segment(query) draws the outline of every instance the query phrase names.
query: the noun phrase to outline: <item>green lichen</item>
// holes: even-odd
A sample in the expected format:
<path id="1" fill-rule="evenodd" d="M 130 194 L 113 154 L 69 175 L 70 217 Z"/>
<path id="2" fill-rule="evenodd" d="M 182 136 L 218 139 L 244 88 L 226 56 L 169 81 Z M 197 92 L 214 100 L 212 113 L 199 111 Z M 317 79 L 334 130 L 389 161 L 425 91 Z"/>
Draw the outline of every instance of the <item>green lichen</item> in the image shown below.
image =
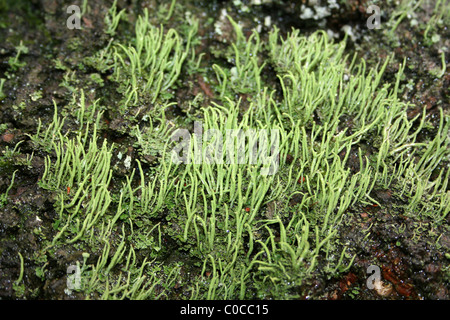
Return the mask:
<path id="1" fill-rule="evenodd" d="M 401 63 L 394 77 L 386 80 L 385 74 L 394 57 L 390 56 L 373 66 L 358 57 L 346 55 L 347 38 L 337 43 L 322 30 L 306 35 L 295 29 L 285 35 L 275 26 L 264 38 L 254 29 L 245 37 L 241 25 L 229 17 L 233 40 L 216 50 L 214 60 L 204 61 L 196 49 L 202 44 L 197 40 L 198 20 L 191 19 L 178 27 L 167 25 L 177 11 L 176 0 L 159 10 L 162 25 L 153 25 L 147 9 L 137 19 L 132 39 L 120 38 L 120 23 L 128 18 L 126 10 L 117 11 L 116 4 L 108 11 L 104 33 L 110 37 L 106 46 L 83 60 L 84 65 L 97 71 L 89 73 L 85 82 L 59 59 L 55 67 L 65 71 L 62 85 L 72 93 L 73 99 L 67 104 L 54 102 L 54 117 L 44 126 L 40 120 L 35 134 L 29 135 L 34 147 L 45 155 L 45 167 L 38 186 L 50 194 L 55 213 L 51 229 L 46 235 L 36 228 L 35 234 L 45 243 L 36 255 L 36 275 L 43 279 L 49 259 L 56 259 L 59 251 L 82 253 L 82 260 L 69 261 L 80 269 L 81 284 L 65 293 L 88 299 L 292 299 L 303 296 L 303 285 L 319 275 L 327 279 L 337 278 L 349 271 L 358 253 L 339 236 L 344 219 L 362 206 L 385 206 L 373 195 L 375 190 L 391 190 L 402 202 L 395 208 L 412 218 L 430 219 L 435 227 L 445 222 L 450 210 L 448 192 L 449 168 L 441 164 L 449 160 L 448 135 L 450 122 L 446 113 L 439 108 L 439 123 L 435 128 L 426 121 L 426 110 L 412 118 L 407 115 L 409 104 L 401 96 L 406 60 Z M 195 134 L 190 133 L 189 157 L 203 162 L 177 163 L 173 161 L 174 142 L 170 138 L 181 123 L 190 130 L 196 121 L 202 121 L 203 129 L 215 130 L 216 136 L 203 139 L 200 149 Z M 201 155 L 217 153 L 218 138 L 225 140 L 229 129 L 240 129 L 247 133 L 244 150 L 245 163 L 237 163 L 241 156 L 234 147 L 231 162 L 207 163 Z M 187 108 L 181 120 L 169 112 L 178 106 L 177 93 L 185 94 L 186 78 L 198 75 L 206 77 L 211 85 L 211 101 L 206 106 L 203 94 L 182 97 Z M 250 161 L 250 150 L 256 140 L 254 132 L 279 132 L 279 154 L 269 155 L 271 161 Z M 104 89 L 115 99 L 94 99 L 87 93 L 91 86 Z M 108 115 L 126 124 L 110 134 Z M 392 34 L 407 15 L 393 16 Z M 425 141 L 418 136 L 425 128 L 433 132 Z M 123 147 L 111 142 L 111 137 L 125 140 Z M 350 294 L 357 298 L 359 291 L 356 286 Z M 422 229 L 417 228 L 415 237 L 420 238 Z M 356 154 L 356 161 L 350 162 L 351 154 Z M 278 144 L 272 139 L 269 146 Z"/>

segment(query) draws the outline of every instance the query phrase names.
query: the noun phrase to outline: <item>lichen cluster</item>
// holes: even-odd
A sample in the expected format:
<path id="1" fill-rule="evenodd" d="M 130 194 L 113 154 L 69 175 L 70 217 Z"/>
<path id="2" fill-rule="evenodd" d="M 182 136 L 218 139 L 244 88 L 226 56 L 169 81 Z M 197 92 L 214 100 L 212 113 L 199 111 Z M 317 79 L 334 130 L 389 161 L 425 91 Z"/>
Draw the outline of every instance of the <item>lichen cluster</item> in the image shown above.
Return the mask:
<path id="1" fill-rule="evenodd" d="M 103 32 L 109 37 L 107 46 L 83 59 L 99 76 L 90 79 L 101 87 L 107 87 L 108 97 L 100 101 L 87 94 L 89 87 L 79 86 L 68 69 L 63 84 L 74 96 L 69 106 L 54 102 L 54 117 L 44 126 L 41 122 L 30 138 L 36 150 L 45 155 L 45 164 L 38 185 L 50 195 L 54 210 L 52 230 L 36 231 L 43 239 L 41 248 L 35 252 L 36 273 L 43 277 L 49 261 L 62 251 L 82 253 L 77 261 L 82 283 L 65 291 L 69 296 L 92 299 L 290 299 L 302 296 L 306 284 L 316 277 L 337 278 L 348 272 L 358 253 L 340 237 L 339 231 L 346 216 L 364 206 L 384 207 L 373 195 L 374 190 L 391 190 L 400 201 L 396 208 L 409 217 L 432 219 L 436 226 L 446 222 L 450 208 L 448 185 L 450 170 L 447 166 L 450 122 L 447 114 L 440 108 L 438 128 L 434 129 L 427 119 L 425 109 L 412 118 L 406 114 L 410 104 L 401 97 L 406 59 L 401 63 L 393 80 L 383 77 L 394 56 L 388 56 L 375 66 L 346 51 L 347 37 L 340 41 L 332 39 L 325 30 L 304 34 L 296 28 L 283 35 L 275 25 L 264 37 L 255 29 L 247 31 L 230 16 L 226 16 L 231 38 L 214 51 L 215 59 L 206 60 L 197 48 L 201 45 L 198 20 L 193 15 L 177 26 L 168 23 L 180 7 L 173 1 L 161 9 L 157 18 L 150 18 L 147 9 L 136 19 L 133 36 L 123 36 L 121 25 L 127 23 L 127 11 L 116 9 L 116 1 L 107 13 Z M 193 123 L 201 121 L 205 130 L 215 130 L 225 139 L 228 129 L 278 131 L 277 171 L 271 175 L 260 174 L 266 164 L 259 162 L 173 163 L 172 152 L 177 142 L 170 138 L 177 129 L 189 129 L 194 142 Z M 184 95 L 192 76 L 200 76 L 203 86 L 191 100 L 188 95 L 180 104 L 179 95 Z M 204 138 L 200 148 L 201 153 L 217 149 L 217 140 Z M 122 143 L 107 131 L 111 122 L 126 141 Z M 252 138 L 247 135 L 243 152 L 248 156 Z M 419 134 L 432 127 L 432 134 L 425 141 Z M 195 157 L 195 143 L 190 145 L 189 156 Z M 8 201 L 5 195 L 0 205 Z"/>

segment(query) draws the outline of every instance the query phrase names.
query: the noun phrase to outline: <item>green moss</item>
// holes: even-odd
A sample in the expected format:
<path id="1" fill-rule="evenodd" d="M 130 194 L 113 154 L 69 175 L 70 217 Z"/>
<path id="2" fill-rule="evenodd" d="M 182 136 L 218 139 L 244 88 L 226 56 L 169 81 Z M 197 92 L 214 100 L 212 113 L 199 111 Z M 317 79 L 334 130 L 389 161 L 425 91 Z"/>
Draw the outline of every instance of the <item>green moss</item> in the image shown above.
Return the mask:
<path id="1" fill-rule="evenodd" d="M 11 69 L 15 71 L 16 70 L 26 65 L 26 63 L 25 62 L 21 62 L 19 61 L 19 57 L 24 54 L 27 54 L 29 50 L 28 47 L 24 46 L 22 41 L 20 41 L 20 44 L 15 48 L 17 52 L 15 57 L 11 57 L 8 59 L 8 63 Z"/>

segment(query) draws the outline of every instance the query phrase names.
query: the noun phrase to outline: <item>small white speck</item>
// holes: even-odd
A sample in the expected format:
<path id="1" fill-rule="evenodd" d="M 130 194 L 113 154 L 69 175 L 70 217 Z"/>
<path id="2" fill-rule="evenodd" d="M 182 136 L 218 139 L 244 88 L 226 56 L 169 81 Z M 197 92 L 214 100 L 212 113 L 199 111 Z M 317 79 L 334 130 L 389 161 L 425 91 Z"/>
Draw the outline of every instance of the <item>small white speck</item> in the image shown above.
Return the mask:
<path id="1" fill-rule="evenodd" d="M 347 34 L 349 35 L 353 42 L 354 41 L 356 40 L 356 37 L 351 26 L 348 25 L 344 25 L 341 29 Z"/>
<path id="2" fill-rule="evenodd" d="M 326 17 L 332 14 L 329 12 L 327 7 L 317 7 L 315 8 L 316 12 L 316 16 L 313 18 L 316 20 L 318 20 Z"/>
<path id="3" fill-rule="evenodd" d="M 238 71 L 236 67 L 232 67 L 230 70 L 231 75 L 230 79 L 233 83 L 235 81 L 239 78 L 238 74 Z"/>
<path id="4" fill-rule="evenodd" d="M 302 12 L 300 16 L 301 19 L 310 19 L 314 17 L 314 12 L 309 8 L 302 5 Z"/>
<path id="5" fill-rule="evenodd" d="M 126 169 L 130 169 L 131 165 L 131 158 L 128 154 L 125 160 L 124 159 L 124 164 Z"/>
<path id="6" fill-rule="evenodd" d="M 258 24 L 256 28 L 256 31 L 259 33 L 261 33 L 262 29 L 262 25 L 260 24 Z"/>
<path id="7" fill-rule="evenodd" d="M 329 8 L 334 9 L 332 8 L 337 8 L 337 9 L 339 8 L 339 4 L 335 1 L 337 0 L 328 0 Z"/>
<path id="8" fill-rule="evenodd" d="M 327 31 L 327 35 L 331 38 L 337 38 L 339 37 L 339 33 L 332 31 L 334 30 L 328 29 Z"/>

